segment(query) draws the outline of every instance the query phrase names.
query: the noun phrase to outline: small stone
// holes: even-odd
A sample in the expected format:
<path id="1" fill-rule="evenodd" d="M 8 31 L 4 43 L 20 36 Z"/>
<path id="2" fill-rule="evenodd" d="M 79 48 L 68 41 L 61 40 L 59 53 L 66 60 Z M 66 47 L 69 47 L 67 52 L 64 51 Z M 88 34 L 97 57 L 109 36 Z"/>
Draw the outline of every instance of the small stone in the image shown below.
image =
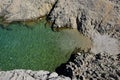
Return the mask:
<path id="1" fill-rule="evenodd" d="M 11 80 L 17 80 L 15 79 L 19 80 L 22 80 L 22 76 L 20 74 L 18 77 L 17 73 L 14 73 L 13 78 L 12 76 Z"/>
<path id="2" fill-rule="evenodd" d="M 77 54 L 80 56 L 82 54 L 78 52 Z"/>
<path id="3" fill-rule="evenodd" d="M 36 80 L 34 78 L 28 75 L 25 80 Z"/>
<path id="4" fill-rule="evenodd" d="M 58 74 L 55 72 L 54 72 L 50 74 L 49 77 L 49 78 L 58 77 Z"/>
<path id="5" fill-rule="evenodd" d="M 34 78 L 39 79 L 43 79 L 41 80 L 47 79 L 47 75 L 50 73 L 47 71 L 40 70 L 42 71 L 38 71 L 35 75 L 34 73 Z"/>

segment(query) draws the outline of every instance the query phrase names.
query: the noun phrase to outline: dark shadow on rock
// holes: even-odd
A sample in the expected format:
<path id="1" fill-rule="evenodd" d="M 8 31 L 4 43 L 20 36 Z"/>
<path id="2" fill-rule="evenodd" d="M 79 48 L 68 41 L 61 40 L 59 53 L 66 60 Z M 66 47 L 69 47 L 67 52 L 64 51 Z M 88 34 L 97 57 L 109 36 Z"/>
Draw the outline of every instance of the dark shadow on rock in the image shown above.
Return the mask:
<path id="1" fill-rule="evenodd" d="M 55 31 L 55 26 L 54 28 L 55 21 L 55 19 L 51 26 L 51 30 L 54 31 Z"/>
<path id="2" fill-rule="evenodd" d="M 58 67 L 57 67 L 55 71 L 60 75 L 62 75 L 72 78 L 73 74 L 73 72 L 71 68 L 66 66 L 69 65 L 69 62 L 73 62 L 75 58 L 75 54 L 72 54 L 69 60 L 68 61 L 68 62 L 62 64 Z"/>
<path id="3" fill-rule="evenodd" d="M 49 13 L 46 18 L 47 21 L 50 21 L 51 19 L 51 17 L 50 16 L 55 7 L 58 2 L 58 0 L 56 0 L 56 1 Z M 59 29 L 54 27 L 55 22 L 55 18 L 53 22 L 52 21 L 51 30 L 54 31 L 59 31 L 57 30 Z"/>
<path id="4" fill-rule="evenodd" d="M 57 67 L 55 71 L 60 75 L 64 75 L 64 76 L 72 78 L 73 74 L 72 75 L 72 70 L 71 69 L 66 67 L 66 65 L 68 64 L 64 63 L 62 64 L 58 67 Z"/>
<path id="5" fill-rule="evenodd" d="M 62 75 L 72 78 L 73 76 L 73 72 L 71 67 L 70 66 L 70 62 L 76 63 L 74 62 L 76 61 L 74 61 L 78 55 L 77 52 L 82 52 L 83 54 L 84 51 L 80 49 L 82 48 L 75 48 L 75 49 L 72 53 L 68 61 L 67 62 L 62 64 L 58 67 L 57 67 L 55 71 L 60 75 Z M 77 63 L 76 64 L 77 66 Z"/>
<path id="6" fill-rule="evenodd" d="M 81 32 L 82 32 L 82 22 L 79 21 L 78 16 L 76 19 L 77 26 L 77 30 Z"/>
<path id="7" fill-rule="evenodd" d="M 56 1 L 49 13 L 46 18 L 47 22 L 48 21 L 52 18 L 50 18 L 50 14 L 51 14 L 55 7 L 58 2 L 58 0 L 56 0 Z"/>
<path id="8" fill-rule="evenodd" d="M 120 53 L 117 55 L 117 59 L 120 60 Z"/>

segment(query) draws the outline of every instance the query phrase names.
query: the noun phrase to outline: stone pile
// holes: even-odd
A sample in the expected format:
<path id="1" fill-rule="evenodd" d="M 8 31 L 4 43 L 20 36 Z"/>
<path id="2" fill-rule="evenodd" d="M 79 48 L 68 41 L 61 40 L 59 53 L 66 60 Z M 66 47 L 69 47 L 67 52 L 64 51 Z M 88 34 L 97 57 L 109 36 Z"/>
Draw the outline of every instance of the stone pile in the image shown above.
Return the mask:
<path id="1" fill-rule="evenodd" d="M 81 51 L 79 52 L 75 52 L 70 58 L 67 63 L 63 64 L 59 67 L 56 69 L 57 73 L 61 74 L 65 74 L 64 75 L 72 78 L 72 80 L 120 80 L 120 54 L 115 56 L 111 55 L 109 55 L 106 53 L 100 53 L 96 54 L 96 55 L 88 51 L 88 52 Z"/>
<path id="2" fill-rule="evenodd" d="M 44 70 L 39 71 L 25 70 L 11 70 L 13 71 L 8 71 L 4 72 L 6 71 L 1 71 L 0 74 L 0 80 L 72 80 L 68 77 L 62 76 L 57 76 L 59 75 L 55 72 L 51 73 L 47 71 L 42 71 Z"/>

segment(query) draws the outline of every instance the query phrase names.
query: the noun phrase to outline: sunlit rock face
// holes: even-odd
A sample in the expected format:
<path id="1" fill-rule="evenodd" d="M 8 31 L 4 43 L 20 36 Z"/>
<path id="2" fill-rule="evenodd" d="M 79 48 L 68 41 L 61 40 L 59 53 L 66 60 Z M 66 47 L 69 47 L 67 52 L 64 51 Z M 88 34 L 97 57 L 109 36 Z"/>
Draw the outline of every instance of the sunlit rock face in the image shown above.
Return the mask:
<path id="1" fill-rule="evenodd" d="M 80 79 L 81 80 L 85 80 L 87 79 L 92 80 L 96 79 L 101 80 L 119 80 L 120 78 L 120 26 L 120 0 L 0 0 L 0 16 L 3 17 L 4 21 L 8 22 L 17 21 L 22 21 L 38 19 L 43 16 L 47 15 L 48 22 L 49 21 L 53 23 L 52 27 L 57 28 L 65 27 L 78 29 L 81 33 L 87 36 L 92 40 L 92 44 L 91 51 L 89 52 L 80 52 L 74 55 L 72 55 L 70 59 L 65 66 L 64 68 L 62 65 L 63 71 L 66 70 L 65 74 L 65 76 L 67 71 L 67 76 L 71 77 L 71 79 L 76 80 Z M 1 71 L 0 74 L 0 80 L 10 80 L 10 78 L 14 80 L 15 79 L 22 80 L 23 78 L 26 80 L 33 80 L 37 79 L 46 80 L 44 79 L 51 80 L 60 80 L 58 79 L 66 80 L 70 80 L 70 78 L 67 78 L 63 76 L 62 77 L 55 73 L 52 74 L 48 72 L 43 72 L 40 74 L 35 74 L 38 72 L 23 70 L 15 70 L 11 71 L 6 71 L 8 72 Z M 64 74 L 64 71 L 62 74 L 60 75 Z"/>
<path id="2" fill-rule="evenodd" d="M 118 54 L 120 51 L 120 1 L 118 0 L 68 0 L 70 1 L 66 0 L 0 0 L 0 16 L 1 16 L 5 19 L 3 20 L 8 22 L 17 21 L 22 21 L 38 19 L 43 16 L 47 15 L 48 13 L 47 19 L 52 22 L 53 22 L 53 27 L 57 28 L 64 27 L 76 28 L 85 35 L 91 38 L 92 42 L 93 42 L 93 46 L 91 50 L 93 53 L 106 52 L 112 54 Z M 104 37 L 107 36 L 109 37 Z"/>
<path id="3" fill-rule="evenodd" d="M 50 11 L 52 7 L 55 2 L 55 0 L 0 0 L 0 16 L 4 16 L 5 21 L 9 22 L 16 21 L 22 21 L 34 19 L 42 17 L 48 14 Z"/>
<path id="4" fill-rule="evenodd" d="M 118 17 L 116 17 L 120 14 L 118 14 L 119 12 L 119 5 L 112 2 L 108 0 L 96 0 L 98 1 L 94 0 L 69 0 L 71 1 L 63 0 L 58 0 L 58 1 L 55 6 L 55 7 L 52 11 L 50 18 L 54 21 L 55 19 L 55 24 L 56 22 L 55 26 L 62 27 L 66 25 L 71 25 L 71 27 L 73 27 L 75 26 L 72 26 L 73 20 L 74 22 L 73 17 L 76 21 L 76 18 L 82 18 L 80 19 L 85 21 L 87 20 L 92 21 L 93 24 L 95 20 L 96 21 L 102 21 L 102 23 L 106 23 L 112 21 L 113 21 L 113 23 L 118 20 Z M 116 8 L 117 6 L 118 8 Z M 117 23 L 119 23 L 118 21 Z"/>
<path id="5" fill-rule="evenodd" d="M 120 80 L 120 63 L 119 65 L 120 60 L 119 57 L 120 59 L 120 54 L 118 55 L 114 55 L 114 56 L 109 54 L 105 52 L 96 54 L 94 54 L 88 51 L 88 52 L 81 51 L 77 50 L 79 51 L 75 50 L 78 52 L 73 52 L 73 53 L 70 58 L 67 62 L 68 63 L 61 64 L 61 66 L 60 66 L 55 70 L 60 74 L 65 74 L 63 75 L 68 76 L 72 78 L 72 80 Z"/>
<path id="6" fill-rule="evenodd" d="M 92 48 L 92 52 L 96 53 L 102 52 L 106 52 L 112 54 L 118 54 L 120 50 L 119 44 L 120 36 L 120 1 L 118 0 L 69 0 L 71 1 L 65 0 L 58 0 L 55 7 L 50 14 L 49 18 L 50 20 L 50 21 L 54 22 L 53 27 L 57 27 L 57 28 L 66 26 L 67 27 L 76 28 L 85 35 L 89 36 L 93 42 L 93 46 L 94 50 Z M 107 36 L 109 37 L 104 37 L 104 39 L 100 39 L 103 38 L 100 36 Z M 102 44 L 98 42 L 101 41 L 103 45 L 98 45 L 100 44 Z M 105 45 L 110 45 L 108 46 L 103 46 Z M 113 48 L 108 48 L 111 47 Z M 100 49 L 102 50 L 97 50 Z M 111 42 L 112 41 L 114 42 Z M 116 48 L 118 49 L 115 49 Z"/>
<path id="7" fill-rule="evenodd" d="M 86 52 L 80 49 L 75 49 L 72 54 L 70 58 L 67 62 L 62 64 L 58 67 L 56 68 L 56 72 L 52 72 L 52 73 L 48 71 L 40 70 L 41 71 L 24 70 L 23 69 L 7 71 L 0 71 L 0 80 L 120 80 L 120 54 L 114 56 L 106 53 L 106 52 L 95 54 L 94 54 L 89 51 Z"/>
<path id="8" fill-rule="evenodd" d="M 6 71 L 1 71 L 0 74 L 0 80 L 72 80 L 68 77 L 62 76 L 57 76 L 59 75 L 55 72 L 51 73 L 48 71 L 42 71 L 44 70 L 39 71 L 25 70 L 11 70 L 13 71 L 8 71 L 4 72 Z"/>

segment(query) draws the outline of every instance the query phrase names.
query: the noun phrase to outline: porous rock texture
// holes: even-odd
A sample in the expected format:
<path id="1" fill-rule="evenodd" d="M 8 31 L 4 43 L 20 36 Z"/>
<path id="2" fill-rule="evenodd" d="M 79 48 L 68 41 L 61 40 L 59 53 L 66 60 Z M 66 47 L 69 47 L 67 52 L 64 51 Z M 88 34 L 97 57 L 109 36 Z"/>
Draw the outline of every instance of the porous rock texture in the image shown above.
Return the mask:
<path id="1" fill-rule="evenodd" d="M 110 55 L 104 52 L 102 53 L 94 54 L 88 51 L 89 52 L 85 52 L 80 50 L 81 51 L 73 52 L 73 53 L 67 63 L 63 64 L 59 67 L 56 70 L 56 72 L 60 74 L 64 74 L 66 76 L 71 77 L 72 80 L 120 80 L 120 54 L 118 55 Z"/>
<path id="2" fill-rule="evenodd" d="M 0 80 L 120 80 L 120 54 L 114 55 L 114 56 L 104 52 L 102 53 L 95 54 L 89 51 L 85 52 L 83 51 L 85 50 L 77 49 L 72 53 L 72 54 L 69 60 L 65 63 L 60 65 L 60 66 L 56 68 L 56 72 L 49 73 L 51 72 L 41 70 L 41 71 L 24 70 L 19 70 L 5 71 L 1 71 L 0 74 Z"/>
<path id="3" fill-rule="evenodd" d="M 0 0 L 0 16 L 4 18 L 4 21 L 8 22 L 17 21 L 24 21 L 34 19 L 38 19 L 43 16 L 47 15 L 47 20 L 53 23 L 52 28 L 58 28 L 65 27 L 78 29 L 78 31 L 87 36 L 92 40 L 92 46 L 89 52 L 79 51 L 75 52 L 68 61 L 67 63 L 63 64 L 59 67 L 56 70 L 57 73 L 52 73 L 44 71 L 38 71 L 24 70 L 2 71 L 0 73 L 0 80 L 52 80 L 70 80 L 70 78 L 73 80 L 120 80 L 120 0 Z M 58 74 L 61 75 L 65 75 L 63 76 L 58 76 Z M 54 77 L 50 77 L 50 75 L 52 76 Z M 64 77 L 67 76 L 69 77 Z"/>
<path id="4" fill-rule="evenodd" d="M 52 73 L 51 73 L 47 71 L 43 71 L 42 70 L 40 71 L 23 70 L 11 70 L 13 71 L 8 71 L 4 72 L 6 71 L 1 71 L 0 74 L 0 80 L 72 80 L 68 77 L 62 76 L 58 76 L 58 74 L 54 72 Z"/>
<path id="5" fill-rule="evenodd" d="M 106 52 L 113 55 L 116 54 L 118 54 L 120 51 L 120 0 L 58 0 L 54 8 L 50 14 L 48 18 L 49 20 L 53 22 L 53 27 L 59 28 L 62 27 L 67 27 L 76 28 L 85 35 L 91 38 L 92 42 L 93 42 L 93 46 L 91 50 L 91 51 L 95 53 L 95 54 L 101 52 Z"/>

